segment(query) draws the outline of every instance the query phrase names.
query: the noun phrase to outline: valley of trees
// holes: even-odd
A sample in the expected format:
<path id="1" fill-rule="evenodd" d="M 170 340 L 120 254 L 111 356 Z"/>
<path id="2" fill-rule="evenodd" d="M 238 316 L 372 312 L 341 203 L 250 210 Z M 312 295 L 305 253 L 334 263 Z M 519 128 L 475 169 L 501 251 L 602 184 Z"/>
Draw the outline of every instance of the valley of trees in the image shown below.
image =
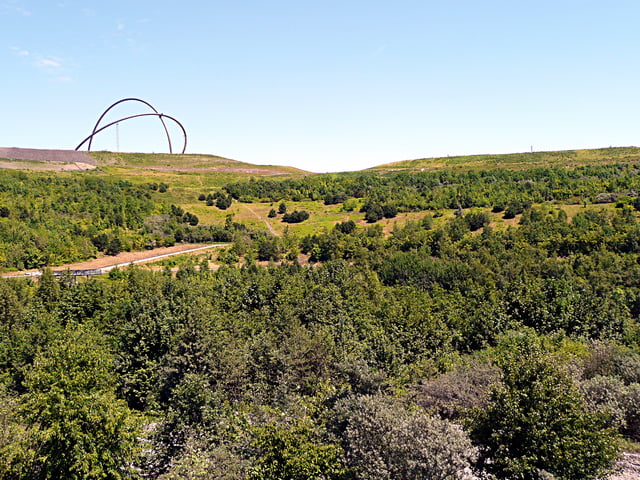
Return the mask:
<path id="1" fill-rule="evenodd" d="M 209 479 L 463 479 L 472 474 L 496 479 L 598 479 L 612 469 L 622 450 L 637 449 L 640 436 L 640 270 L 639 171 L 631 164 L 507 171 L 365 173 L 229 183 L 222 194 L 199 199 L 225 211 L 229 201 L 288 202 L 272 216 L 304 211 L 295 203 L 306 199 L 333 206 L 356 198 L 360 217 L 311 234 L 274 236 L 228 219 L 223 225 L 202 225 L 147 185 L 134 186 L 91 176 L 57 180 L 31 174 L 2 174 L 0 220 L 2 234 L 20 229 L 17 243 L 45 255 L 36 233 L 58 231 L 61 245 L 97 249 L 94 239 L 103 233 L 106 247 L 116 231 L 124 238 L 160 239 L 219 234 L 233 243 L 218 255 L 219 269 L 213 271 L 206 259 L 186 261 L 177 272 L 132 267 L 78 282 L 45 269 L 38 283 L 28 279 L 0 280 L 0 479 L 96 478 Z M 406 212 L 420 213 L 385 233 L 379 221 L 364 218 L 376 205 L 387 219 Z M 492 224 L 489 213 L 502 215 L 510 223 Z M 124 215 L 119 202 L 129 202 L 130 210 Z"/>

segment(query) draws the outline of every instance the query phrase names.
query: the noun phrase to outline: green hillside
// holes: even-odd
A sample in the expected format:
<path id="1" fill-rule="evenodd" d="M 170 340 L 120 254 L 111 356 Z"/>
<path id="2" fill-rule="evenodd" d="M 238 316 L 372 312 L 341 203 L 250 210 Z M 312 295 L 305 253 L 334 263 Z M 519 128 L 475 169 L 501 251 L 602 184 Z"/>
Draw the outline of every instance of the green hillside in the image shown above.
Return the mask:
<path id="1" fill-rule="evenodd" d="M 586 480 L 606 479 L 623 452 L 640 451 L 640 163 L 637 149 L 598 150 L 418 160 L 351 173 L 309 174 L 288 168 L 256 166 L 214 156 L 93 153 L 98 167 L 87 171 L 0 169 L 0 270 L 41 269 L 41 277 L 0 278 L 0 479 L 52 478 L 309 480 L 434 479 L 475 478 Z M 55 277 L 49 266 L 132 250 L 151 250 L 180 243 L 220 243 L 222 247 L 144 267 L 131 266 L 90 278 Z"/>
<path id="2" fill-rule="evenodd" d="M 296 168 L 267 165 L 255 165 L 214 155 L 194 154 L 159 154 L 137 153 L 117 153 L 104 151 L 102 152 L 90 152 L 91 156 L 95 158 L 100 166 L 107 167 L 135 168 L 182 171 L 219 172 L 236 173 L 240 175 L 275 175 L 308 173 Z"/>
<path id="3" fill-rule="evenodd" d="M 437 170 L 444 169 L 461 170 L 482 169 L 486 170 L 502 168 L 511 169 L 525 169 L 537 167 L 552 167 L 557 166 L 571 168 L 579 166 L 619 163 L 637 163 L 640 159 L 640 147 L 616 147 L 612 148 L 524 153 L 475 155 L 434 158 L 425 158 L 395 162 L 374 167 L 368 170 L 380 172 L 404 170 Z"/>

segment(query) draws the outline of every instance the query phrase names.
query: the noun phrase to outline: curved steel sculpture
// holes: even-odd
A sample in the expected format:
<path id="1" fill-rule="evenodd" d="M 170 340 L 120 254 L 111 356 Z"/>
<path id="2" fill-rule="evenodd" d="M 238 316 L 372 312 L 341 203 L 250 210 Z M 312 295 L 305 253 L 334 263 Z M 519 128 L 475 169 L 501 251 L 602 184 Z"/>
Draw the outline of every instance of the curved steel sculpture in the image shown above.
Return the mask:
<path id="1" fill-rule="evenodd" d="M 187 137 L 186 130 L 180 122 L 171 116 L 158 112 L 151 104 L 141 99 L 135 98 L 125 98 L 114 103 L 105 110 L 99 118 L 94 127 L 92 133 L 79 144 L 75 149 L 77 152 L 87 141 L 89 142 L 87 151 L 90 151 L 93 138 L 95 135 L 112 126 L 120 122 L 135 118 L 149 116 L 155 116 L 159 118 L 162 124 L 166 134 L 169 147 L 170 154 L 173 154 L 172 147 L 171 138 L 164 119 L 167 118 L 175 122 L 182 130 L 184 137 L 184 142 L 181 154 L 185 154 L 187 143 Z M 128 101 L 134 101 L 142 103 L 150 107 L 153 111 L 153 113 L 145 113 L 133 115 L 121 118 L 102 127 L 98 128 L 102 120 L 109 111 L 118 104 Z"/>

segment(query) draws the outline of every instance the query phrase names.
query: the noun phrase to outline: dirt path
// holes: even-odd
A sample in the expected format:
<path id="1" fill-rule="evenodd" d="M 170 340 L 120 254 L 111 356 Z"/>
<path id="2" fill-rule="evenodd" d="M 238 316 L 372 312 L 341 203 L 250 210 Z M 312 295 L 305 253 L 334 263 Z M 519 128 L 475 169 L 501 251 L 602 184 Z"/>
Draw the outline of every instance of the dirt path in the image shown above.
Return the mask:
<path id="1" fill-rule="evenodd" d="M 616 474 L 611 476 L 609 480 L 636 480 L 640 478 L 640 454 L 632 453 L 624 453 L 622 458 L 619 464 L 621 471 Z"/>
<path id="2" fill-rule="evenodd" d="M 203 250 L 227 245 L 225 244 L 180 244 L 170 247 L 163 247 L 150 250 L 133 252 L 123 252 L 114 256 L 104 256 L 96 259 L 53 267 L 52 271 L 81 270 L 92 270 L 103 269 L 106 271 L 117 266 L 126 266 L 130 264 L 135 264 L 153 261 L 175 255 L 199 252 Z M 34 276 L 39 273 L 39 269 L 31 269 L 22 271 L 3 274 L 2 277 L 6 278 L 26 276 Z"/>
<path id="3" fill-rule="evenodd" d="M 260 220 L 264 221 L 265 224 L 272 235 L 276 236 L 280 236 L 273 228 L 269 222 L 265 219 L 263 219 L 252 209 L 246 204 L 242 204 L 250 213 Z"/>

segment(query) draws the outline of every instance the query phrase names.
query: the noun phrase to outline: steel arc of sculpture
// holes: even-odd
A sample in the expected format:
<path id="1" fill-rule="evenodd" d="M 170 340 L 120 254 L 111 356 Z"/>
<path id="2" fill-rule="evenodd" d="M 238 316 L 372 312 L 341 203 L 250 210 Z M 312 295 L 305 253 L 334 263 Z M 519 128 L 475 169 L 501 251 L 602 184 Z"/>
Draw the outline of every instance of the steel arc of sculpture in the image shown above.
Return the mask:
<path id="1" fill-rule="evenodd" d="M 183 132 L 184 140 L 183 148 L 181 153 L 184 154 L 186 150 L 187 142 L 187 136 L 185 128 L 178 120 L 171 116 L 158 112 L 156 108 L 144 100 L 136 98 L 125 98 L 114 103 L 105 110 L 99 118 L 94 127 L 92 133 L 81 142 L 75 149 L 77 151 L 86 143 L 89 141 L 87 151 L 90 151 L 92 142 L 94 136 L 108 128 L 121 122 L 134 118 L 154 116 L 159 118 L 166 134 L 169 147 L 170 154 L 173 154 L 171 138 L 164 119 L 166 118 L 171 120 L 177 124 Z M 129 101 L 141 102 L 149 107 L 154 111 L 151 113 L 144 113 L 127 116 L 119 119 L 99 128 L 101 122 L 107 113 L 118 104 Z"/>

